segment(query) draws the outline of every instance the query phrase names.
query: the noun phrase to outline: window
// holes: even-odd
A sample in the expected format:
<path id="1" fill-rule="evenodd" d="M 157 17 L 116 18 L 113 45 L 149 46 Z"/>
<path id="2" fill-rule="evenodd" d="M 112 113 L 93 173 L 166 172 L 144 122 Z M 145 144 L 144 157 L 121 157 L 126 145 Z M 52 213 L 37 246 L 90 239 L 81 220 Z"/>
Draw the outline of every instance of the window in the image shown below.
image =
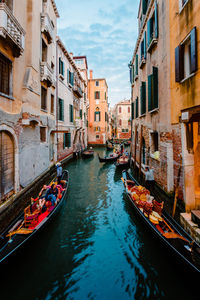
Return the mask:
<path id="1" fill-rule="evenodd" d="M 64 121 L 64 100 L 59 98 L 58 105 L 59 105 L 58 110 L 58 120 L 60 121 Z"/>
<path id="2" fill-rule="evenodd" d="M 54 114 L 54 96 L 55 95 L 51 94 L 51 110 L 50 108 L 51 114 Z"/>
<path id="3" fill-rule="evenodd" d="M 42 38 L 42 62 L 47 62 L 47 49 L 48 49 L 46 44 Z"/>
<path id="4" fill-rule="evenodd" d="M 187 38 L 186 38 L 184 42 L 178 46 L 175 50 L 175 78 L 176 82 L 180 82 L 183 80 L 188 78 L 192 74 L 196 72 L 197 70 L 197 36 L 196 27 L 194 27 Z"/>
<path id="5" fill-rule="evenodd" d="M 80 119 L 82 119 L 82 109 L 80 109 Z"/>
<path id="6" fill-rule="evenodd" d="M 135 101 L 135 109 L 136 109 L 135 113 L 135 117 L 138 118 L 139 114 L 138 103 L 138 96 Z"/>
<path id="7" fill-rule="evenodd" d="M 148 6 L 148 0 L 142 0 L 142 12 L 145 16 Z"/>
<path id="8" fill-rule="evenodd" d="M 128 107 L 128 113 L 130 113 L 130 107 Z"/>
<path id="9" fill-rule="evenodd" d="M 135 69 L 134 67 L 135 71 L 135 80 L 137 78 L 138 74 L 138 54 L 136 54 L 135 61 Z"/>
<path id="10" fill-rule="evenodd" d="M 148 111 L 154 110 L 154 109 L 158 108 L 158 69 L 157 67 L 153 67 L 153 72 L 152 74 L 148 76 Z"/>
<path id="11" fill-rule="evenodd" d="M 63 149 L 68 148 L 72 147 L 71 146 L 71 133 L 64 133 L 63 138 Z"/>
<path id="12" fill-rule="evenodd" d="M 134 119 L 134 102 L 131 103 L 132 110 L 131 115 L 133 121 Z"/>
<path id="13" fill-rule="evenodd" d="M 74 73 L 72 72 L 68 69 L 67 72 L 67 80 L 68 84 L 71 84 L 69 85 L 74 86 Z"/>
<path id="14" fill-rule="evenodd" d="M 95 84 L 97 86 L 99 86 L 99 81 L 96 81 Z"/>
<path id="15" fill-rule="evenodd" d="M 107 100 L 107 95 L 105 91 L 105 100 Z"/>
<path id="16" fill-rule="evenodd" d="M 122 111 L 121 107 L 119 107 L 119 113 L 123 112 Z"/>
<path id="17" fill-rule="evenodd" d="M 46 142 L 46 127 L 40 127 L 40 141 L 42 142 Z"/>
<path id="18" fill-rule="evenodd" d="M 119 126 L 123 125 L 122 124 L 122 120 L 120 118 L 119 122 Z"/>
<path id="19" fill-rule="evenodd" d="M 94 121 L 99 122 L 100 122 L 100 113 L 101 112 L 97 111 L 95 112 Z"/>
<path id="20" fill-rule="evenodd" d="M 59 74 L 63 76 L 64 78 L 64 63 L 61 58 L 60 56 L 59 59 Z"/>
<path id="21" fill-rule="evenodd" d="M 69 104 L 69 118 L 70 122 L 73 122 L 73 105 Z"/>
<path id="22" fill-rule="evenodd" d="M 159 132 L 155 131 L 151 133 L 151 152 L 153 153 L 157 151 L 158 151 L 158 133 Z"/>
<path id="23" fill-rule="evenodd" d="M 100 139 L 100 136 L 98 135 L 96 135 L 96 139 Z"/>
<path id="24" fill-rule="evenodd" d="M 95 99 L 100 99 L 100 91 L 96 91 L 95 94 Z"/>
<path id="25" fill-rule="evenodd" d="M 94 131 L 100 132 L 101 131 L 101 127 L 96 127 L 95 126 Z"/>
<path id="26" fill-rule="evenodd" d="M 146 82 L 142 82 L 142 84 L 140 88 L 140 101 L 141 115 L 145 114 L 146 112 Z"/>
<path id="27" fill-rule="evenodd" d="M 0 53 L 0 92 L 7 95 L 11 95 L 11 84 L 12 68 L 12 64 L 5 56 Z"/>
<path id="28" fill-rule="evenodd" d="M 147 42 L 148 50 L 152 49 L 151 48 L 151 45 L 153 45 L 153 42 L 158 39 L 158 6 L 156 2 L 155 3 L 155 10 L 152 16 L 148 21 L 147 24 Z"/>
<path id="29" fill-rule="evenodd" d="M 41 87 L 41 109 L 47 111 L 47 90 L 43 87 Z"/>

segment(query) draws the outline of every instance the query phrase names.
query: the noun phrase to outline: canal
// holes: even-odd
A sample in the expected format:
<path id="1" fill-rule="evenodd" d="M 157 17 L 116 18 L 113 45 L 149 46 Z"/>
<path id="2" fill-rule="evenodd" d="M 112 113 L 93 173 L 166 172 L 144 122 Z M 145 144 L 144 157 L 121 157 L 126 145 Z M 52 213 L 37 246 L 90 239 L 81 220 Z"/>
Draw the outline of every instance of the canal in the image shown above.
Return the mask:
<path id="1" fill-rule="evenodd" d="M 183 266 L 176 264 L 175 258 L 168 253 L 151 234 L 141 222 L 134 213 L 132 207 L 124 193 L 120 172 L 116 170 L 114 164 L 99 164 L 97 152 L 103 155 L 104 150 L 96 148 L 94 158 L 71 161 L 67 166 L 70 176 L 70 184 L 68 194 L 62 211 L 48 227 L 44 229 L 40 236 L 24 249 L 13 259 L 8 262 L 1 271 L 1 299 L 29 299 L 143 299 L 190 299 L 194 292 L 194 275 L 189 273 Z M 193 281 L 193 285 L 191 290 L 189 279 Z"/>

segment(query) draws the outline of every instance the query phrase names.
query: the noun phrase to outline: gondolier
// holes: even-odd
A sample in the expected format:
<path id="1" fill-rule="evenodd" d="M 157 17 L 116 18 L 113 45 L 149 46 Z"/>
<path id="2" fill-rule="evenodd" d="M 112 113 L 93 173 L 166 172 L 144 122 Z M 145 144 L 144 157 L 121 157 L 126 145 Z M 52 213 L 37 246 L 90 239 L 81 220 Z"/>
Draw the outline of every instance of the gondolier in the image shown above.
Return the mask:
<path id="1" fill-rule="evenodd" d="M 60 162 L 59 161 L 56 165 L 57 171 L 57 183 L 60 184 L 61 184 L 62 172 L 62 167 Z"/>
<path id="2" fill-rule="evenodd" d="M 155 192 L 154 191 L 154 183 L 155 185 L 154 176 L 154 170 L 149 168 L 150 167 L 146 166 L 145 171 L 145 176 L 146 186 L 148 190 L 150 190 L 151 193 Z"/>

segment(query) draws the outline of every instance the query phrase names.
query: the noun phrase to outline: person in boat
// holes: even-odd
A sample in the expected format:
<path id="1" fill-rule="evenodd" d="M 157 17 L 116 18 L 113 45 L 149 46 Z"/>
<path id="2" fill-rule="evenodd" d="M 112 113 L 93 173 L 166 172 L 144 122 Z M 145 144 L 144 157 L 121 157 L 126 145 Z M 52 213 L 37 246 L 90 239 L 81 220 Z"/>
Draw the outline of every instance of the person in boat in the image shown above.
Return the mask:
<path id="1" fill-rule="evenodd" d="M 51 201 L 52 206 L 56 205 L 60 198 L 60 190 L 57 188 L 55 183 L 54 182 L 51 186 L 51 188 L 47 190 L 45 197 L 46 202 L 47 201 Z"/>
<path id="2" fill-rule="evenodd" d="M 60 184 L 61 184 L 62 172 L 62 167 L 60 162 L 59 161 L 56 165 L 57 171 L 57 183 Z"/>
<path id="3" fill-rule="evenodd" d="M 145 176 L 146 186 L 148 190 L 152 193 L 154 192 L 154 187 L 155 183 L 154 178 L 154 170 L 149 168 L 147 165 L 145 168 Z"/>

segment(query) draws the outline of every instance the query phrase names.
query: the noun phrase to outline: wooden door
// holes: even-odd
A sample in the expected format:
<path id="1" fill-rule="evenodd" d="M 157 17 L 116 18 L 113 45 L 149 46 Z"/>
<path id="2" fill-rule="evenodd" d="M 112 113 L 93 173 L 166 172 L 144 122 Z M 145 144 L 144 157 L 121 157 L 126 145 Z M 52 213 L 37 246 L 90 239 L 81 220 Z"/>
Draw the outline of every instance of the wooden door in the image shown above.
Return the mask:
<path id="1" fill-rule="evenodd" d="M 14 188 L 14 145 L 12 137 L 7 131 L 0 131 L 0 197 L 2 200 L 5 196 L 5 195 L 12 191 Z"/>

